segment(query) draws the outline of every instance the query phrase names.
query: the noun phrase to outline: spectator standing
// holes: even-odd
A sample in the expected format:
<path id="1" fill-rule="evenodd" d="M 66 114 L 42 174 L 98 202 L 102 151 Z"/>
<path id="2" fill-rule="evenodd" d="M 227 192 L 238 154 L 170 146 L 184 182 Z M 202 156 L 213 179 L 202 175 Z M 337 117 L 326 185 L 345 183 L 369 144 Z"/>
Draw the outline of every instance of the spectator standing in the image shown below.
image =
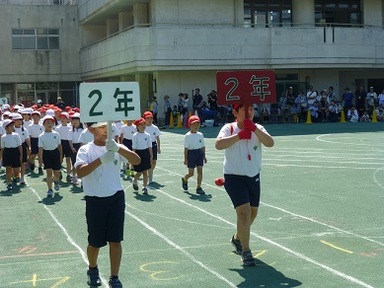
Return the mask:
<path id="1" fill-rule="evenodd" d="M 308 106 L 310 107 L 313 106 L 313 105 L 317 98 L 318 94 L 318 93 L 314 88 L 312 85 L 310 85 L 306 95 L 307 97 Z"/>
<path id="2" fill-rule="evenodd" d="M 154 96 L 153 95 L 152 100 L 149 107 L 149 112 L 150 110 L 153 116 L 153 123 L 157 124 L 158 122 L 157 115 L 158 117 L 158 105 L 157 98 L 158 97 Z"/>
<path id="3" fill-rule="evenodd" d="M 365 91 L 363 86 L 358 87 L 355 92 L 356 101 L 355 106 L 358 113 L 360 117 L 366 109 L 366 104 L 367 92 Z"/>
<path id="4" fill-rule="evenodd" d="M 383 109 L 384 107 L 384 88 L 380 94 L 379 93 L 378 100 L 378 105 L 382 107 Z"/>
<path id="5" fill-rule="evenodd" d="M 193 113 L 196 113 L 197 111 L 197 114 L 201 120 L 203 118 L 202 111 L 201 111 L 203 104 L 203 97 L 200 93 L 200 89 L 198 88 L 195 89 L 195 93 L 193 96 Z"/>
<path id="6" fill-rule="evenodd" d="M 374 92 L 374 87 L 371 86 L 369 91 L 367 94 L 366 101 L 366 105 L 369 116 L 372 116 L 373 111 L 378 102 L 378 97 L 375 91 Z"/>
<path id="7" fill-rule="evenodd" d="M 344 90 L 344 93 L 342 97 L 342 101 L 344 102 L 344 106 L 343 104 L 345 110 L 345 114 L 347 114 L 348 110 L 354 105 L 353 100 L 354 102 L 354 95 L 347 86 Z"/>
<path id="8" fill-rule="evenodd" d="M 66 111 L 65 110 L 66 105 L 64 101 L 63 101 L 61 96 L 59 96 L 58 98 L 57 96 L 57 101 L 55 105 L 56 106 L 62 110 L 62 111 Z"/>
<path id="9" fill-rule="evenodd" d="M 166 94 L 164 97 L 164 106 L 165 122 L 165 126 L 169 126 L 170 122 L 170 118 L 172 113 L 172 109 L 168 94 L 167 96 Z"/>

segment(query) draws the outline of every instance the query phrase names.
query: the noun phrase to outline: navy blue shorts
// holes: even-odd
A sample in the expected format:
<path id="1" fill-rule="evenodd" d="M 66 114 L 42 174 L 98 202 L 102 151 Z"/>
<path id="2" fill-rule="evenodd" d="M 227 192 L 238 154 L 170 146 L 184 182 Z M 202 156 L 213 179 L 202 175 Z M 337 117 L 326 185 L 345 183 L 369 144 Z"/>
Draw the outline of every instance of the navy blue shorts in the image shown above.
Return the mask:
<path id="1" fill-rule="evenodd" d="M 140 164 L 136 165 L 134 165 L 134 171 L 138 172 L 142 172 L 150 169 L 151 167 L 150 155 L 149 148 L 141 150 L 135 150 L 135 151 L 137 154 L 141 159 L 141 160 Z"/>
<path id="2" fill-rule="evenodd" d="M 21 167 L 20 156 L 19 148 L 18 147 L 16 148 L 3 148 L 2 163 L 3 166 L 6 167 L 18 168 Z"/>
<path id="3" fill-rule="evenodd" d="M 155 141 L 156 142 L 152 142 L 152 148 L 153 160 L 157 160 L 157 142 Z"/>
<path id="4" fill-rule="evenodd" d="M 45 170 L 49 169 L 56 170 L 61 170 L 60 153 L 58 149 L 53 149 L 55 150 L 43 150 L 43 160 L 44 168 Z"/>
<path id="5" fill-rule="evenodd" d="M 128 149 L 132 150 L 132 140 L 125 138 L 123 138 L 123 140 L 122 144 L 125 145 Z"/>
<path id="6" fill-rule="evenodd" d="M 187 167 L 189 168 L 193 168 L 203 166 L 204 158 L 204 154 L 202 150 L 203 149 L 195 149 L 193 150 L 188 150 L 187 157 Z"/>
<path id="7" fill-rule="evenodd" d="M 77 153 L 78 152 L 74 153 L 72 151 L 71 156 L 71 160 L 73 166 L 76 162 Z M 81 146 L 81 143 L 73 143 L 73 147 L 77 150 L 75 151 L 78 151 Z"/>
<path id="8" fill-rule="evenodd" d="M 88 241 L 89 245 L 99 248 L 105 246 L 109 242 L 119 242 L 123 241 L 125 212 L 125 199 L 124 190 L 119 190 L 114 195 L 107 197 L 99 197 L 85 196 L 84 198 L 86 202 L 86 217 L 88 233 Z"/>
<path id="9" fill-rule="evenodd" d="M 230 197 L 235 208 L 246 203 L 250 203 L 250 206 L 259 207 L 260 201 L 260 179 L 259 174 L 253 177 L 234 175 L 224 174 L 225 181 L 224 185 L 225 189 Z"/>
<path id="10" fill-rule="evenodd" d="M 38 138 L 31 137 L 30 139 L 31 145 L 31 154 L 33 155 L 37 155 L 38 153 L 39 148 L 38 145 Z"/>
<path id="11" fill-rule="evenodd" d="M 69 140 L 61 140 L 61 144 L 63 153 L 63 157 L 71 157 L 73 152 L 72 151 L 69 144 Z"/>
<path id="12" fill-rule="evenodd" d="M 22 151 L 23 155 L 22 160 L 23 163 L 27 163 L 28 162 L 28 158 L 27 147 L 28 147 L 26 142 L 23 142 L 22 145 Z"/>

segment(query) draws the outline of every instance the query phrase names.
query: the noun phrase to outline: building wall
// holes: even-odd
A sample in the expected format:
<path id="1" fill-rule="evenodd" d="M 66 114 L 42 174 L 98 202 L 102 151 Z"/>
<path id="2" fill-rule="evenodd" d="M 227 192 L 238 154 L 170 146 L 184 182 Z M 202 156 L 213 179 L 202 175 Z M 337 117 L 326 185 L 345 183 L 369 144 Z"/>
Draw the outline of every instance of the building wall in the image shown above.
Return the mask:
<path id="1" fill-rule="evenodd" d="M 32 6 L 26 5 L 20 6 L 6 5 L 2 5 L 0 11 L 0 33 L 1 37 L 0 46 L 0 83 L 11 82 L 11 83 L 26 82 L 77 81 L 80 79 L 80 70 L 79 53 L 80 47 L 76 6 Z M 12 50 L 12 28 L 58 28 L 60 35 L 60 50 Z"/>

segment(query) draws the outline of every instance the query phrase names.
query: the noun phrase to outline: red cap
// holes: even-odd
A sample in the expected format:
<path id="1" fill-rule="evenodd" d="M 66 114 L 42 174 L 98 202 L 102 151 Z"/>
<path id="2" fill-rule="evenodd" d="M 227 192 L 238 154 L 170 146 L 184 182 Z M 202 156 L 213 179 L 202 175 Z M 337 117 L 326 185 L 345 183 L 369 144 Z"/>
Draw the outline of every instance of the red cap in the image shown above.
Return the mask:
<path id="1" fill-rule="evenodd" d="M 141 123 L 145 123 L 146 122 L 144 118 L 140 118 L 134 121 L 134 125 L 137 126 L 141 124 Z"/>
<path id="2" fill-rule="evenodd" d="M 200 122 L 200 120 L 198 116 L 194 115 L 192 115 L 188 120 L 189 125 L 194 124 L 192 123 Z"/>
<path id="3" fill-rule="evenodd" d="M 146 111 L 145 113 L 144 111 L 143 117 L 144 119 L 149 118 L 153 118 L 153 115 L 151 111 Z"/>

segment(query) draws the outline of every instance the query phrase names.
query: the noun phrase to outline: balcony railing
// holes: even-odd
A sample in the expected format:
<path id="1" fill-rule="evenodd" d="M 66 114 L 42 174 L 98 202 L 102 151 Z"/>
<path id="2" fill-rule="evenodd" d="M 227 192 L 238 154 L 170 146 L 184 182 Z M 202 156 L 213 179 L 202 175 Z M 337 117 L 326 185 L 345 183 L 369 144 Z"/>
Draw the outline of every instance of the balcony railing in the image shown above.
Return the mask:
<path id="1" fill-rule="evenodd" d="M 0 5 L 76 5 L 78 4 L 78 0 L 0 0 Z"/>

